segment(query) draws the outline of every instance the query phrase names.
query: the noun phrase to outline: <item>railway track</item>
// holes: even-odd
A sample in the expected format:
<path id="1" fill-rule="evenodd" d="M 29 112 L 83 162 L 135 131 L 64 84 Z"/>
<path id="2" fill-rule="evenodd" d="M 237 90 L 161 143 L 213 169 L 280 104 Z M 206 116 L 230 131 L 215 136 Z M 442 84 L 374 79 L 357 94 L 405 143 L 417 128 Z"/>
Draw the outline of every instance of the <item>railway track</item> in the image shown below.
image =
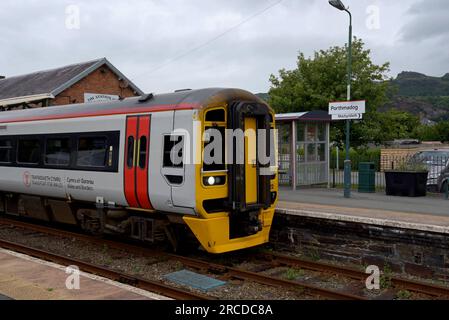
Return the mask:
<path id="1" fill-rule="evenodd" d="M 0 247 L 13 251 L 25 254 L 42 260 L 54 262 L 65 266 L 76 265 L 82 271 L 94 274 L 119 282 L 126 284 L 145 290 L 160 294 L 178 300 L 208 300 L 211 298 L 185 290 L 168 286 L 162 283 L 151 281 L 103 267 L 72 258 L 54 254 L 49 252 L 2 240 L 0 240 Z"/>
<path id="2" fill-rule="evenodd" d="M 7 218 L 0 218 L 0 225 L 18 227 L 37 232 L 56 236 L 73 238 L 97 244 L 106 245 L 111 248 L 125 251 L 138 255 L 150 257 L 162 257 L 177 261 L 190 268 L 222 275 L 223 278 L 238 279 L 245 281 L 251 281 L 266 285 L 281 287 L 291 289 L 299 289 L 307 291 L 307 293 L 329 299 L 348 300 L 367 300 L 368 298 L 361 295 L 324 288 L 308 283 L 283 279 L 220 264 L 212 263 L 206 260 L 171 254 L 126 243 L 104 239 L 82 234 L 40 225 L 30 224 L 25 222 Z M 355 269 L 318 262 L 314 262 L 284 255 L 273 253 L 266 253 L 257 255 L 257 259 L 263 259 L 275 266 L 288 266 L 330 274 L 340 275 L 356 280 L 363 281 L 367 278 L 367 274 Z M 134 285 L 147 290 L 160 293 L 176 299 L 207 299 L 207 296 L 198 295 L 189 297 L 190 292 L 183 290 L 179 293 L 170 291 L 166 284 L 161 288 L 158 283 L 145 284 L 143 279 L 137 279 L 133 276 L 117 274 L 114 270 L 96 270 L 96 266 L 88 265 L 81 261 L 64 261 L 67 257 L 55 256 L 56 260 L 61 259 L 59 263 L 80 265 L 80 269 L 96 274 Z M 395 286 L 415 292 L 421 293 L 436 297 L 449 297 L 449 288 L 426 283 L 391 276 L 391 282 Z M 54 254 L 42 252 L 31 248 L 27 248 L 32 255 L 41 254 L 49 256 Z M 4 244 L 8 246 L 17 244 Z M 20 251 L 18 247 L 17 250 L 10 249 L 16 251 Z M 1 247 L 4 242 L 0 242 Z"/>

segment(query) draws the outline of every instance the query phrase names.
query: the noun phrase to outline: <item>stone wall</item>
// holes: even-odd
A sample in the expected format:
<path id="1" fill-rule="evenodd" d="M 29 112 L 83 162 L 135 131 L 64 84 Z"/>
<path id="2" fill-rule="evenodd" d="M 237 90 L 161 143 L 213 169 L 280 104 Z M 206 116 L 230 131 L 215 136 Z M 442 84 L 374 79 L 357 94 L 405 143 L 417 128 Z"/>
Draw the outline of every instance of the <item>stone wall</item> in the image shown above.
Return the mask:
<path id="1" fill-rule="evenodd" d="M 444 281 L 449 281 L 449 235 L 412 230 L 355 223 L 303 217 L 291 215 L 277 214 L 275 218 L 271 238 L 272 243 L 279 249 L 288 249 L 305 255 L 313 259 L 324 259 L 364 266 L 375 265 L 382 269 L 386 266 L 395 272 Z"/>

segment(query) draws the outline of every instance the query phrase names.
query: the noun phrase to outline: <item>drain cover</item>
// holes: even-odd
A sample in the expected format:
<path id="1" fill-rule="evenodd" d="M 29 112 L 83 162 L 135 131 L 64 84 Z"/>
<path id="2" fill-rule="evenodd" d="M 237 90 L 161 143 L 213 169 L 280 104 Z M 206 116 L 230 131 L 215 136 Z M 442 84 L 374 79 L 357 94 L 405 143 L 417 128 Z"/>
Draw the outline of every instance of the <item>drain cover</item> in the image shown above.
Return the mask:
<path id="1" fill-rule="evenodd" d="M 186 270 L 183 270 L 176 272 L 165 275 L 165 278 L 173 282 L 184 285 L 204 291 L 207 291 L 226 284 L 226 282 L 222 281 L 209 277 L 199 274 Z"/>

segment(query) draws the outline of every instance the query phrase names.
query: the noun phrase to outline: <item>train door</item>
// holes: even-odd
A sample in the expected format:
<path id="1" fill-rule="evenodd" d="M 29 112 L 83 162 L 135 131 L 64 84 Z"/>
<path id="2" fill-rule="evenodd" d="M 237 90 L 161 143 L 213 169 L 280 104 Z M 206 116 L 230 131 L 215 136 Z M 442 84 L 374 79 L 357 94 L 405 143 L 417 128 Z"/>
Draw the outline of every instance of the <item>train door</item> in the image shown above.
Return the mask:
<path id="1" fill-rule="evenodd" d="M 228 124 L 228 128 L 234 130 L 242 130 L 244 133 L 244 147 L 239 145 L 235 140 L 230 143 L 230 147 L 233 148 L 232 157 L 228 166 L 229 176 L 229 190 L 228 203 L 231 205 L 234 212 L 246 212 L 263 208 L 269 207 L 270 203 L 270 177 L 261 173 L 261 170 L 265 170 L 271 164 L 261 164 L 258 158 L 258 139 L 263 137 L 258 137 L 258 130 L 270 131 L 270 114 L 267 106 L 243 102 L 237 102 L 229 108 Z M 267 141 L 267 150 L 270 150 L 269 146 L 270 134 L 266 135 Z M 240 148 L 245 149 L 240 152 Z"/>
<path id="2" fill-rule="evenodd" d="M 126 199 L 129 206 L 134 208 L 153 209 L 149 196 L 149 151 L 150 141 L 151 119 L 151 115 L 143 115 L 141 116 L 128 116 L 126 122 L 126 142 L 124 168 L 124 187 Z"/>
<path id="3" fill-rule="evenodd" d="M 183 147 L 182 149 L 176 148 L 174 149 L 181 162 L 169 168 L 168 167 L 164 168 L 164 172 L 170 183 L 171 188 L 172 204 L 176 207 L 178 211 L 187 214 L 194 214 L 194 208 L 196 204 L 195 166 L 192 160 L 193 146 L 194 141 L 193 132 L 192 111 L 190 110 L 174 111 L 174 118 L 172 138 L 173 138 L 173 146 Z"/>
<path id="4" fill-rule="evenodd" d="M 258 188 L 257 155 L 257 122 L 256 118 L 248 117 L 244 119 L 245 143 L 245 190 L 246 204 L 250 205 L 258 203 Z"/>

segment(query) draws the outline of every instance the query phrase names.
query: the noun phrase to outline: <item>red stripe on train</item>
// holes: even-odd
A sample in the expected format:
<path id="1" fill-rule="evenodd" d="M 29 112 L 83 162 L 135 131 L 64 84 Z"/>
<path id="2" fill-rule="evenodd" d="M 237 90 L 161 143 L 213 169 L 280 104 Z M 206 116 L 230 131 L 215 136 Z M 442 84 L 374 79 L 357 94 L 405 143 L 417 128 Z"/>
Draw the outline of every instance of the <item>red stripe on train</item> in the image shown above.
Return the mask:
<path id="1" fill-rule="evenodd" d="M 201 108 L 201 104 L 186 104 L 180 104 L 175 106 L 171 105 L 163 105 L 148 107 L 149 106 L 138 107 L 134 107 L 122 108 L 114 110 L 104 110 L 98 111 L 77 113 L 77 112 L 68 114 L 60 115 L 35 116 L 31 117 L 14 118 L 10 120 L 0 120 L 0 123 L 7 123 L 28 122 L 35 121 L 56 120 L 76 118 L 92 117 L 101 116 L 108 116 L 124 114 L 134 114 L 152 112 L 159 112 L 175 110 L 192 110 Z"/>

